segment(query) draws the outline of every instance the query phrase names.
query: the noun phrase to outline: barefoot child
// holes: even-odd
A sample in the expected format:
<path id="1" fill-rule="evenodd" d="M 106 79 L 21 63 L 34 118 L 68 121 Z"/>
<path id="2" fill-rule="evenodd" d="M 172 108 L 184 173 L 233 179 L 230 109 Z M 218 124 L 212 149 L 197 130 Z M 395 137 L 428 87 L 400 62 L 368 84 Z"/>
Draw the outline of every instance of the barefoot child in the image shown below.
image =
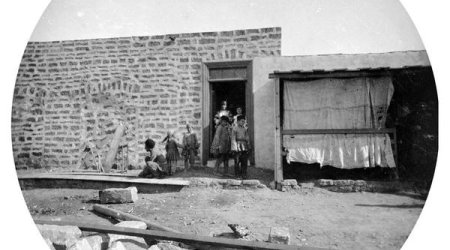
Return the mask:
<path id="1" fill-rule="evenodd" d="M 176 140 L 174 134 L 174 132 L 169 131 L 167 134 L 166 138 L 161 142 L 166 142 L 166 147 L 165 145 L 166 153 L 166 157 L 168 168 L 168 174 L 171 175 L 173 174 L 172 166 L 176 167 L 178 159 L 180 158 L 180 155 L 178 149 L 179 145 Z"/>
<path id="2" fill-rule="evenodd" d="M 238 125 L 233 127 L 231 138 L 231 150 L 233 151 L 235 159 L 235 173 L 236 177 L 240 177 L 246 180 L 247 176 L 247 170 L 248 154 L 250 147 L 250 141 L 248 132 L 245 126 L 245 116 L 239 115 L 236 120 Z"/>
<path id="3" fill-rule="evenodd" d="M 227 116 L 223 116 L 220 118 L 220 122 L 215 133 L 211 148 L 212 153 L 217 156 L 215 167 L 215 169 L 218 173 L 221 162 L 223 162 L 224 166 L 224 175 L 227 175 L 228 171 L 228 163 L 229 155 L 231 147 L 231 141 L 229 120 Z"/>
<path id="4" fill-rule="evenodd" d="M 184 134 L 183 139 L 183 149 L 182 154 L 184 157 L 184 171 L 185 171 L 194 165 L 195 161 L 195 157 L 197 156 L 198 152 L 199 144 L 195 133 L 192 133 L 191 128 L 189 124 L 187 124 L 186 127 L 187 132 Z"/>

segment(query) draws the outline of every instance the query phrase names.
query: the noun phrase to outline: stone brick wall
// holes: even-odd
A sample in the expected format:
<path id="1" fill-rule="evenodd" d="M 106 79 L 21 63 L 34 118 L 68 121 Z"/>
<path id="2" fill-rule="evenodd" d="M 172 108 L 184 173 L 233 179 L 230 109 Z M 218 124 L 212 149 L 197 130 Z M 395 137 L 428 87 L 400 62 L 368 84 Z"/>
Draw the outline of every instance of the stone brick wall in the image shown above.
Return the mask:
<path id="1" fill-rule="evenodd" d="M 128 127 L 124 142 L 128 144 L 130 164 L 135 165 L 140 164 L 145 154 L 143 143 L 149 137 L 159 142 L 163 139 L 168 130 L 183 130 L 186 123 L 190 123 L 197 134 L 201 138 L 201 61 L 217 61 L 250 59 L 256 56 L 280 56 L 281 42 L 281 28 L 262 28 L 258 29 L 166 35 L 49 42 L 30 42 L 26 47 L 17 77 L 14 94 L 12 113 L 12 142 L 16 168 L 33 167 L 52 167 L 75 168 L 80 166 L 80 160 L 86 146 L 91 145 L 102 159 L 108 149 L 111 138 L 118 124 L 122 122 Z"/>

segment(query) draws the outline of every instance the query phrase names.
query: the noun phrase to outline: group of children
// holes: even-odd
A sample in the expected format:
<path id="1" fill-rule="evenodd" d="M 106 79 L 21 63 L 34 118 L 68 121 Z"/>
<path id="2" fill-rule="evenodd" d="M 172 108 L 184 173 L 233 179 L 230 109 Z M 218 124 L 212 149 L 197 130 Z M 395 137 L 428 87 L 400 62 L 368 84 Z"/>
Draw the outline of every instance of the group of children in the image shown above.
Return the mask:
<path id="1" fill-rule="evenodd" d="M 234 159 L 234 164 L 235 176 L 238 178 L 247 179 L 247 170 L 248 156 L 250 149 L 250 140 L 246 124 L 246 120 L 244 115 L 238 113 L 234 118 L 233 124 L 231 124 L 229 116 L 224 115 L 220 117 L 220 120 L 217 126 L 214 138 L 211 147 L 211 153 L 215 155 L 217 159 L 216 160 L 215 169 L 218 173 L 222 161 L 224 166 L 224 175 L 228 175 L 228 161 L 231 155 Z"/>
<path id="2" fill-rule="evenodd" d="M 195 133 L 193 133 L 189 124 L 186 125 L 186 131 L 183 136 L 181 145 L 177 140 L 173 132 L 169 132 L 162 143 L 166 143 L 165 150 L 166 148 L 166 156 L 154 149 L 156 143 L 151 139 L 147 139 L 145 142 L 145 150 L 151 154 L 145 158 L 146 166 L 139 175 L 139 177 L 154 178 L 160 178 L 166 175 L 172 175 L 174 170 L 173 167 L 177 165 L 177 161 L 181 158 L 178 148 L 182 149 L 181 155 L 184 159 L 184 171 L 185 171 L 195 164 L 195 159 L 198 153 L 199 144 Z"/>
<path id="3" fill-rule="evenodd" d="M 234 173 L 237 178 L 247 179 L 247 173 L 248 156 L 251 146 L 245 117 L 242 113 L 242 108 L 237 108 L 236 116 L 232 117 L 230 112 L 226 110 L 226 101 L 221 109 L 218 113 L 216 123 L 216 129 L 213 141 L 211 147 L 211 152 L 216 158 L 215 171 L 219 173 L 219 167 L 223 162 L 224 168 L 224 175 L 228 175 L 228 162 L 230 157 L 234 158 Z M 181 158 L 178 148 L 182 149 L 181 155 L 184 157 L 184 171 L 188 169 L 195 163 L 195 159 L 198 153 L 199 145 L 195 132 L 193 133 L 190 126 L 186 125 L 186 133 L 184 133 L 183 139 L 181 145 L 177 140 L 173 132 L 169 132 L 162 143 L 166 143 L 166 156 L 154 150 L 155 142 L 151 139 L 147 139 L 145 143 L 145 150 L 151 154 L 145 158 L 146 166 L 143 171 L 139 174 L 140 177 L 157 178 L 173 174 L 173 167 L 177 165 L 177 161 Z"/>

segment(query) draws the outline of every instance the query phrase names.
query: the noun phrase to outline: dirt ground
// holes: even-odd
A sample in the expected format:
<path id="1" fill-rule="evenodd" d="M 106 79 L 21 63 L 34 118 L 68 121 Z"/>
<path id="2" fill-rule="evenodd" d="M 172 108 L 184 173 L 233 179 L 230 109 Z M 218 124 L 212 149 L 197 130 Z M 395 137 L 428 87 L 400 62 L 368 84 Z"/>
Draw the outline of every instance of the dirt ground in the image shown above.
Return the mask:
<path id="1" fill-rule="evenodd" d="M 305 187 L 299 190 L 281 192 L 268 189 L 236 190 L 190 187 L 176 193 L 139 194 L 139 200 L 133 204 L 108 205 L 109 207 L 133 214 L 186 233 L 208 236 L 232 232 L 226 224 L 235 223 L 248 227 L 253 233 L 253 240 L 267 240 L 270 227 L 277 226 L 289 227 L 291 236 L 291 244 L 336 249 L 400 249 L 410 233 L 419 216 L 425 201 L 412 194 L 350 193 L 336 193 L 313 187 Z M 92 211 L 92 205 L 98 202 L 98 190 L 60 189 L 36 189 L 23 191 L 25 200 L 33 218 L 72 220 L 103 223 L 116 223 L 113 219 L 104 217 Z"/>

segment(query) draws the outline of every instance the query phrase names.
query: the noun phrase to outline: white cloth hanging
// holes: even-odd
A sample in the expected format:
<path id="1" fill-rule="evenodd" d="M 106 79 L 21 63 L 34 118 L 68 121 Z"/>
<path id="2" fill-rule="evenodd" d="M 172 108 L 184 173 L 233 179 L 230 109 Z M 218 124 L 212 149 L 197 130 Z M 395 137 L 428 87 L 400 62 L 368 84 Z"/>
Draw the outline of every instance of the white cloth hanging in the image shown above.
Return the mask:
<path id="1" fill-rule="evenodd" d="M 361 77 L 357 78 L 328 78 L 306 81 L 284 81 L 284 117 L 283 126 L 284 130 L 295 129 L 373 129 L 384 128 L 388 107 L 394 91 L 393 85 L 390 77 Z M 283 145 L 289 152 L 287 158 L 288 162 L 318 163 L 322 166 L 329 165 L 340 168 L 356 168 L 380 166 L 385 167 L 396 167 L 392 151 L 389 134 L 315 134 L 307 135 L 283 136 Z"/>

